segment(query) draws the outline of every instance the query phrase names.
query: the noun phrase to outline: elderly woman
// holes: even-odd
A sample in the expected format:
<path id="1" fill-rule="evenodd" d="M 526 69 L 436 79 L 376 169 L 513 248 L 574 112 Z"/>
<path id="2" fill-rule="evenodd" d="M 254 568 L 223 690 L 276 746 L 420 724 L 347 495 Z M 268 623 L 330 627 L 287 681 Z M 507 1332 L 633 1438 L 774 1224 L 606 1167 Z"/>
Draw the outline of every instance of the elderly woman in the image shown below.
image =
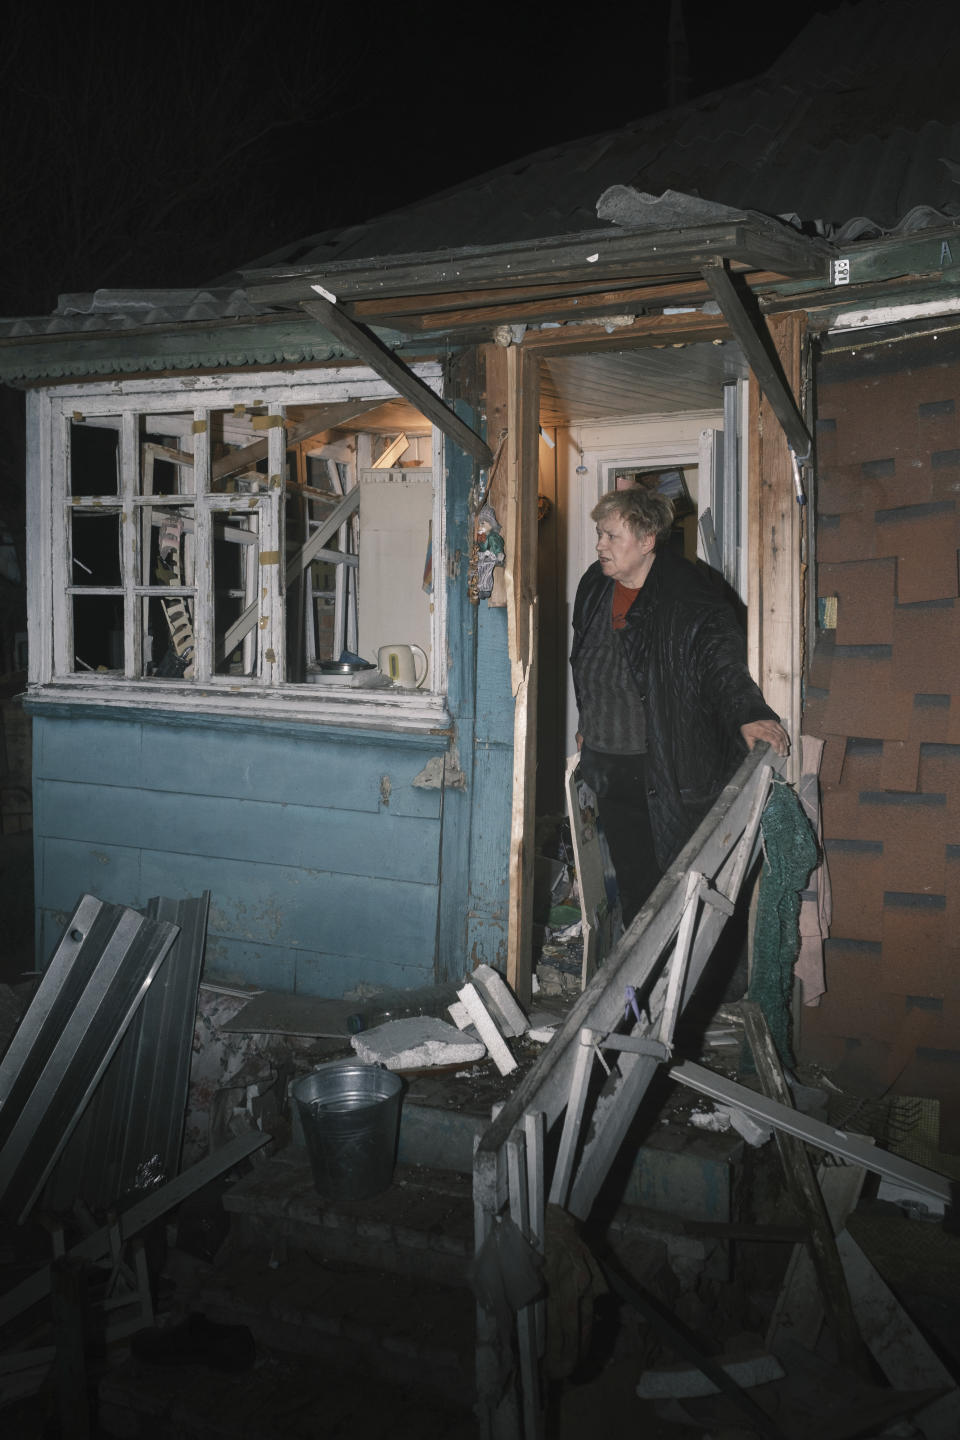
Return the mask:
<path id="1" fill-rule="evenodd" d="M 747 670 L 744 636 L 733 612 L 715 584 L 702 571 L 665 547 L 674 516 L 672 502 L 658 493 L 636 488 L 606 494 L 591 514 L 597 526 L 597 560 L 581 578 L 574 607 L 571 662 L 579 713 L 580 768 L 595 793 L 618 881 L 624 922 L 627 926 L 707 812 L 746 753 L 760 739 L 784 755 L 790 740 Z"/>

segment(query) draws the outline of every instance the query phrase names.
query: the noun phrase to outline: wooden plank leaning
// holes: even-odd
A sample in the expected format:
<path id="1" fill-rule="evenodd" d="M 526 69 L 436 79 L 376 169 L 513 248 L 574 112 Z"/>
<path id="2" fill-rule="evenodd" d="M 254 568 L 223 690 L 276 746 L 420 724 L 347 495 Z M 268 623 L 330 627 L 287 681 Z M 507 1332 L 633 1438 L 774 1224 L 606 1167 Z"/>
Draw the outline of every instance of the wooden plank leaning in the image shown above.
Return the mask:
<path id="1" fill-rule="evenodd" d="M 698 887 L 683 890 L 684 914 L 689 914 L 689 954 L 684 963 L 681 1009 L 688 1001 L 706 967 L 735 902 L 757 848 L 760 823 L 773 775 L 770 764 L 758 764 L 740 796 L 744 811 L 735 823 L 729 814 L 724 832 L 725 852 L 713 866 L 704 862 L 709 852 L 705 849 L 687 865 L 686 876 L 695 870 L 703 877 Z M 592 1124 L 570 1192 L 568 1207 L 581 1220 L 589 1214 L 600 1188 L 622 1144 L 638 1106 L 663 1058 L 647 1047 L 639 1047 L 640 1053 L 623 1050 L 616 1073 L 594 1109 Z M 649 992 L 647 1019 L 637 1024 L 632 1032 L 637 1038 L 654 1037 L 665 1013 L 672 971 L 662 974 Z M 708 901 L 697 918 L 696 908 L 699 895 Z M 683 916 L 677 926 L 679 936 Z"/>
<path id="2" fill-rule="evenodd" d="M 271 1135 L 259 1132 L 252 1132 L 231 1140 L 221 1148 L 132 1206 L 120 1216 L 117 1222 L 122 1240 L 126 1241 L 188 1197 L 269 1142 Z M 0 1296 L 0 1327 L 49 1294 L 51 1289 L 51 1266 L 46 1265 L 11 1290 Z M 82 1240 L 67 1252 L 68 1258 L 98 1261 L 110 1254 L 112 1229 L 108 1224 Z"/>
<path id="3" fill-rule="evenodd" d="M 706 818 L 634 920 L 609 959 L 574 1004 L 564 1024 L 480 1139 L 475 1155 L 474 1184 L 485 1203 L 492 1203 L 496 1154 L 527 1110 L 543 1112 L 548 1130 L 562 1114 L 567 1102 L 580 1034 L 585 1025 L 607 1034 L 622 1021 L 626 985 L 641 991 L 654 975 L 664 950 L 676 934 L 684 908 L 687 871 L 693 868 L 716 877 L 732 853 L 736 853 L 753 814 L 758 784 L 764 791 L 770 768 L 766 755 L 768 746 L 758 745 L 747 757 Z"/>

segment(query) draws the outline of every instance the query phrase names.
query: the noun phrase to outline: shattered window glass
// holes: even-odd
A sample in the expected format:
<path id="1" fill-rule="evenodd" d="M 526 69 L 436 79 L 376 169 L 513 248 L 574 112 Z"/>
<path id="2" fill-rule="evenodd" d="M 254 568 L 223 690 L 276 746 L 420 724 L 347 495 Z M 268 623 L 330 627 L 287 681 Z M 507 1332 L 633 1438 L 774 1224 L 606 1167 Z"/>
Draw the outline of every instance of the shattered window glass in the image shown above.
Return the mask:
<path id="1" fill-rule="evenodd" d="M 53 675 L 102 675 L 136 681 L 259 684 L 329 683 L 342 693 L 344 672 L 333 669 L 345 656 L 357 661 L 357 685 L 391 685 L 377 670 L 380 647 L 429 654 L 432 634 L 433 434 L 426 421 L 399 399 L 351 398 L 341 379 L 338 401 L 323 400 L 324 385 L 303 386 L 306 400 L 283 404 L 239 387 L 237 404 L 203 403 L 203 383 L 192 389 L 186 407 L 181 387 L 164 395 L 152 381 L 145 396 L 86 395 L 84 412 L 62 400 L 52 447 L 63 521 L 52 542 L 55 573 L 64 577 L 53 623 Z"/>

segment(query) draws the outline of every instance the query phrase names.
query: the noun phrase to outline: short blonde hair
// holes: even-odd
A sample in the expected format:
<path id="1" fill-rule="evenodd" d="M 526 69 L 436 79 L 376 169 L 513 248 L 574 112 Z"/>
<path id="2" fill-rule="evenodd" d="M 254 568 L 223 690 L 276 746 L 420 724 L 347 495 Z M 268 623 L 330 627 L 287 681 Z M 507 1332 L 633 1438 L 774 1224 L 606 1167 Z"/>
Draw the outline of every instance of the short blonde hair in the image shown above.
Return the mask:
<path id="1" fill-rule="evenodd" d="M 666 495 L 638 486 L 627 489 L 610 491 L 602 497 L 591 513 L 591 519 L 597 522 L 612 515 L 619 516 L 627 528 L 639 536 L 654 535 L 657 544 L 662 544 L 670 534 L 675 514 L 673 502 Z"/>

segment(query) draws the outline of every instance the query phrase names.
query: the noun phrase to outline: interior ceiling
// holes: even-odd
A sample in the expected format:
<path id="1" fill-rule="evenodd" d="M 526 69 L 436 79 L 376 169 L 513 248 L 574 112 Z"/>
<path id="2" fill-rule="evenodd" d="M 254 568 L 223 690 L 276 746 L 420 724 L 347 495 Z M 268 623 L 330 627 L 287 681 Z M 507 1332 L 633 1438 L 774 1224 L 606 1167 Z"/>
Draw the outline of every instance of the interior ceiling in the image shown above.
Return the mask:
<path id="1" fill-rule="evenodd" d="M 373 433 L 394 434 L 401 432 L 426 434 L 430 433 L 430 423 L 421 412 L 405 399 L 399 398 L 384 402 L 343 427 L 355 432 L 360 431 Z"/>
<path id="2" fill-rule="evenodd" d="M 401 397 L 384 401 L 365 401 L 343 402 L 337 405 L 291 406 L 287 409 L 288 418 L 299 424 L 316 418 L 318 433 L 331 427 L 354 433 L 361 432 L 391 434 L 429 434 L 430 422 L 409 402 Z M 342 413 L 334 415 L 334 410 Z"/>
<path id="3" fill-rule="evenodd" d="M 553 426 L 584 423 L 590 420 L 720 408 L 722 383 L 747 376 L 747 367 L 738 345 L 732 341 L 636 348 L 624 351 L 552 357 L 541 361 L 541 424 Z"/>

